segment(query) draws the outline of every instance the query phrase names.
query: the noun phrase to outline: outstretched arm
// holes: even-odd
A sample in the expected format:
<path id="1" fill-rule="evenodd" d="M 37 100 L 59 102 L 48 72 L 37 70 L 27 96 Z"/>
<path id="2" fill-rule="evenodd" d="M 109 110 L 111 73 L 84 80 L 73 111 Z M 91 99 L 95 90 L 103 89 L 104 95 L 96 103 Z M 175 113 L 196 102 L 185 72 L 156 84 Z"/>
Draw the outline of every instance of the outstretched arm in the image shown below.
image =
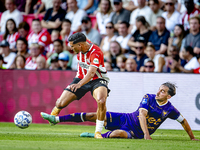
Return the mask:
<path id="1" fill-rule="evenodd" d="M 147 126 L 146 118 L 147 114 L 147 110 L 143 109 L 140 109 L 139 112 L 139 120 L 141 128 L 144 134 L 144 139 L 151 140 L 152 140 L 152 139 L 149 134 L 149 132 Z"/>
<path id="2" fill-rule="evenodd" d="M 189 124 L 188 123 L 186 119 L 185 119 L 181 122 L 181 126 L 182 125 L 184 129 L 187 133 L 189 136 L 191 140 L 195 140 L 196 141 L 197 140 L 198 142 L 198 139 L 195 139 L 195 138 Z"/>

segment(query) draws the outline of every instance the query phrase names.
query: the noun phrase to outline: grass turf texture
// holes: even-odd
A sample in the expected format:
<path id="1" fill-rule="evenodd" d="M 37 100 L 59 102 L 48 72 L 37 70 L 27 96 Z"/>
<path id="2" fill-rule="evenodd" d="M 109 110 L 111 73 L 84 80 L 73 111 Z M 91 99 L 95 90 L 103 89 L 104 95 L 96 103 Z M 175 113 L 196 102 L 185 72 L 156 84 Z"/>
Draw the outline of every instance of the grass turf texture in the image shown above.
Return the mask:
<path id="1" fill-rule="evenodd" d="M 169 149 L 174 150 L 189 149 L 196 150 L 200 149 L 200 141 L 191 141 L 187 134 L 184 130 L 158 130 L 151 136 L 154 140 L 124 139 L 101 139 L 87 138 L 79 137 L 80 133 L 85 132 L 94 132 L 95 128 L 94 126 L 67 125 L 63 125 L 49 126 L 49 124 L 31 124 L 30 128 L 24 129 L 17 128 L 14 123 L 0 123 L 0 150 L 38 150 L 36 149 L 46 150 L 97 150 L 95 149 L 103 150 L 107 149 L 112 150 L 130 149 L 137 150 L 149 149 L 158 150 L 163 149 L 161 150 Z M 193 131 L 196 138 L 200 139 L 200 131 Z M 107 131 L 103 130 L 103 133 Z"/>

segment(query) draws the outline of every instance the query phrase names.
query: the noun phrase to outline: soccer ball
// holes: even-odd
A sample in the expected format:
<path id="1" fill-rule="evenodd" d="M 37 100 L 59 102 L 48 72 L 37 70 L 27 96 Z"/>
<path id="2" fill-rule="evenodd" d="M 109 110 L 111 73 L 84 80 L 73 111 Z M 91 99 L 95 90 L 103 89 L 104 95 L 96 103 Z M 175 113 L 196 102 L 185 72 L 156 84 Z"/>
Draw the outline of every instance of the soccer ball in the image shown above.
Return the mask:
<path id="1" fill-rule="evenodd" d="M 26 111 L 20 111 L 15 115 L 14 120 L 15 125 L 22 129 L 24 129 L 28 127 L 29 127 L 32 122 L 32 116 Z"/>

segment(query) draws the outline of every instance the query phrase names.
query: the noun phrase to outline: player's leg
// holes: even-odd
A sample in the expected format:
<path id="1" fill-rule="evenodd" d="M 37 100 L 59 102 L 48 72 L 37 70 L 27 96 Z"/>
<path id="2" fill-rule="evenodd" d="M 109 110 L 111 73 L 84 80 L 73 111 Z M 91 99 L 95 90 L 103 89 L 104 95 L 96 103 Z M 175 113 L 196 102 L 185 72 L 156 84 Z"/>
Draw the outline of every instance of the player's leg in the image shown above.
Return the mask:
<path id="1" fill-rule="evenodd" d="M 117 130 L 111 131 L 109 131 L 103 134 L 101 134 L 103 138 L 132 138 L 132 134 L 129 132 L 124 130 L 118 129 Z M 96 135 L 93 133 L 83 132 L 85 133 L 80 134 L 80 137 L 93 137 Z"/>
<path id="2" fill-rule="evenodd" d="M 97 117 L 96 112 L 90 113 L 75 113 L 67 115 L 62 116 L 58 116 L 50 115 L 46 113 L 41 112 L 43 113 L 41 113 L 42 119 L 43 117 L 46 121 L 47 120 L 52 123 L 56 124 L 60 122 L 83 122 L 85 121 L 96 122 Z M 104 121 L 105 123 L 106 126 L 106 117 Z"/>
<path id="3" fill-rule="evenodd" d="M 101 133 L 102 130 L 104 125 L 104 121 L 106 114 L 106 102 L 108 90 L 105 86 L 100 86 L 93 91 L 93 96 L 97 102 L 97 111 L 96 115 L 97 113 L 96 127 L 95 134 L 95 138 L 102 138 Z"/>
<path id="4" fill-rule="evenodd" d="M 75 92 L 71 91 L 69 87 L 71 84 L 75 84 L 79 82 L 82 79 L 76 78 L 74 78 L 72 82 L 63 92 L 60 97 L 61 98 L 58 98 L 56 102 L 56 106 L 53 109 L 51 113 L 51 115 L 53 115 L 57 116 L 62 109 L 63 108 L 65 107 L 70 103 L 75 100 L 77 100 L 81 98 L 81 97 L 85 95 L 85 94 L 88 90 L 89 89 L 85 88 L 85 85 L 83 86 Z"/>
<path id="5" fill-rule="evenodd" d="M 71 102 L 77 99 L 77 96 L 73 93 L 67 90 L 64 90 L 60 97 L 58 98 L 56 102 L 56 106 L 54 107 L 51 113 L 51 115 L 57 116 L 59 114 L 62 109 L 63 108 L 70 104 Z"/>

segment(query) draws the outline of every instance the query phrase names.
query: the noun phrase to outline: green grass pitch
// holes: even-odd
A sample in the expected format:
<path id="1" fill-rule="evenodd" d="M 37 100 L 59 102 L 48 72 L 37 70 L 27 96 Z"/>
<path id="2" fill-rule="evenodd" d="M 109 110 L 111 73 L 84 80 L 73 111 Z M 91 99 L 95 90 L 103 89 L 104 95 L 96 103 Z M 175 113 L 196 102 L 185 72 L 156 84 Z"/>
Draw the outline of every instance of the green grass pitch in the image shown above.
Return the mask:
<path id="1" fill-rule="evenodd" d="M 71 125 L 61 124 L 54 126 L 49 126 L 49 124 L 31 124 L 30 128 L 24 129 L 17 128 L 14 123 L 4 123 L 0 122 L 0 150 L 97 150 L 95 149 L 104 150 L 123 150 L 125 149 L 130 150 L 152 150 L 164 150 L 168 149 L 173 150 L 180 150 L 187 149 L 196 150 L 200 150 L 200 141 L 191 141 L 187 134 L 184 130 L 158 130 L 151 136 L 154 140 L 134 139 L 101 139 L 87 138 L 79 137 L 80 133 L 85 132 L 94 132 L 96 126 L 89 126 Z M 200 139 L 200 131 L 193 131 L 196 138 Z M 103 132 L 107 132 L 104 129 Z"/>

